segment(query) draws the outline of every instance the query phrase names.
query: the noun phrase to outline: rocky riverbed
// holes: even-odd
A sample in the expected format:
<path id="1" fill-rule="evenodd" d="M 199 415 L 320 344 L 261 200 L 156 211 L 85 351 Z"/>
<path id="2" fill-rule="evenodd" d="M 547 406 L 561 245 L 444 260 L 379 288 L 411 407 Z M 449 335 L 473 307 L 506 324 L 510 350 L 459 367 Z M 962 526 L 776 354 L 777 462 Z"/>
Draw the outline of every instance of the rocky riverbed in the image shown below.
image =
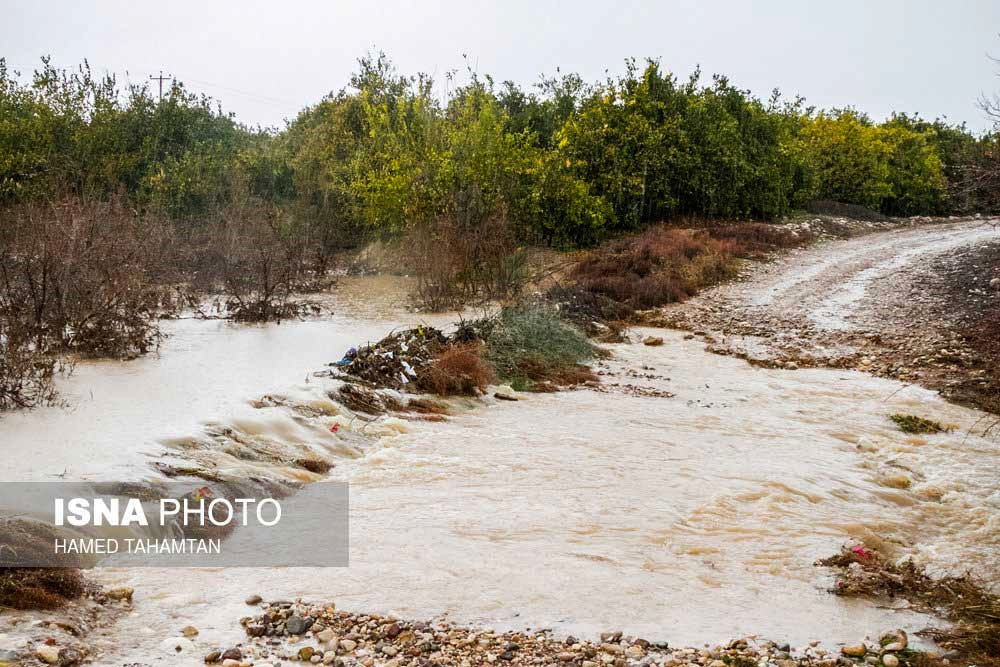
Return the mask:
<path id="1" fill-rule="evenodd" d="M 283 601 L 263 602 L 255 595 L 247 600 L 248 604 L 260 605 L 260 614 L 242 619 L 248 640 L 240 644 L 211 651 L 204 658 L 206 663 L 232 667 L 274 667 L 287 662 L 332 665 L 339 667 L 428 667 L 432 665 L 563 665 L 579 667 L 676 666 L 724 667 L 738 665 L 765 667 L 793 667 L 807 665 L 825 667 L 881 664 L 887 667 L 899 667 L 897 654 L 907 649 L 907 634 L 900 629 L 883 634 L 881 639 L 863 641 L 835 652 L 820 647 L 818 642 L 798 647 L 757 637 L 738 638 L 724 645 L 678 648 L 609 630 L 593 640 L 554 636 L 550 631 L 499 632 L 453 624 L 445 619 L 414 621 L 379 615 L 338 610 L 333 602 L 324 604 Z"/>

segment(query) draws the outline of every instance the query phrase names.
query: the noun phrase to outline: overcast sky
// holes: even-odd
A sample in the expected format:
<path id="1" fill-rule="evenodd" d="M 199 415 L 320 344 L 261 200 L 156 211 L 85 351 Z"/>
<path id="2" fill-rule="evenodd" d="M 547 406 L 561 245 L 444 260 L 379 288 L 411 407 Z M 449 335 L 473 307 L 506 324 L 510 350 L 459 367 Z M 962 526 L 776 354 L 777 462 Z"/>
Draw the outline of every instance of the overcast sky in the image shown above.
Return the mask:
<path id="1" fill-rule="evenodd" d="M 27 72 L 47 53 L 57 67 L 73 66 L 86 57 L 97 72 L 111 71 L 136 82 L 160 71 L 181 78 L 191 89 L 213 96 L 245 123 L 281 126 L 301 108 L 346 85 L 359 56 L 372 49 L 384 50 L 404 73 L 437 73 L 463 67 L 462 53 L 483 73 L 532 85 L 542 73 L 576 71 L 589 81 L 622 71 L 625 57 L 659 57 L 663 66 L 684 78 L 699 63 L 705 73 L 726 73 L 734 83 L 766 97 L 774 86 L 820 107 L 852 105 L 880 118 L 896 110 L 966 122 L 976 131 L 988 125 L 975 104 L 980 93 L 1000 91 L 995 65 L 986 54 L 1000 55 L 1000 0 L 791 0 L 751 1 L 501 0 L 354 2 L 327 0 L 273 2 L 202 0 L 91 2 L 35 2 L 0 0 L 0 54 L 14 67 Z"/>

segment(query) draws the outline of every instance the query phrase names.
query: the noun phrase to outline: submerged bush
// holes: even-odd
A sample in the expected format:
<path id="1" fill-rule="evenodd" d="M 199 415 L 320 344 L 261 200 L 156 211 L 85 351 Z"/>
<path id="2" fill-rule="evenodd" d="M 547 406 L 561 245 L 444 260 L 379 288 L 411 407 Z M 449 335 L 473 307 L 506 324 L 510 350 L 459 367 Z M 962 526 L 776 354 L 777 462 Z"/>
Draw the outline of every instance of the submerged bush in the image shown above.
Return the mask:
<path id="1" fill-rule="evenodd" d="M 889 417 L 904 433 L 913 434 L 934 434 L 946 431 L 946 427 L 938 422 L 913 415 L 905 414 L 894 414 Z"/>
<path id="2" fill-rule="evenodd" d="M 25 409 L 55 402 L 55 392 L 53 378 L 57 369 L 57 361 L 49 355 L 37 352 L 32 344 L 11 338 L 9 334 L 0 329 L 0 411 L 15 409 Z"/>
<path id="3" fill-rule="evenodd" d="M 147 352 L 160 338 L 151 314 L 150 278 L 155 274 L 167 229 L 157 217 L 138 215 L 121 196 L 106 201 L 67 196 L 51 203 L 22 205 L 6 212 L 0 230 L 0 332 L 14 332 L 31 341 L 36 352 L 72 351 L 90 355 L 128 357 Z"/>

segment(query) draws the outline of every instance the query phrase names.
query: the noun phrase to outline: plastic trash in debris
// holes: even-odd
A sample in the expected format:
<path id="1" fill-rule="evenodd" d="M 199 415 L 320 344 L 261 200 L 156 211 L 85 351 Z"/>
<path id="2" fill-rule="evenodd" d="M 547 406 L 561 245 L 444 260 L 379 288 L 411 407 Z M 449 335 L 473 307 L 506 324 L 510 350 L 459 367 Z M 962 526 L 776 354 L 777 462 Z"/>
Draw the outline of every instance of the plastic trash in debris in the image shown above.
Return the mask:
<path id="1" fill-rule="evenodd" d="M 342 367 L 350 364 L 357 356 L 357 348 L 351 347 L 345 354 L 342 359 L 338 361 L 333 363 L 334 366 Z"/>
<path id="2" fill-rule="evenodd" d="M 336 433 L 339 431 L 340 425 L 339 423 L 333 423 L 330 427 L 329 429 L 331 433 Z"/>

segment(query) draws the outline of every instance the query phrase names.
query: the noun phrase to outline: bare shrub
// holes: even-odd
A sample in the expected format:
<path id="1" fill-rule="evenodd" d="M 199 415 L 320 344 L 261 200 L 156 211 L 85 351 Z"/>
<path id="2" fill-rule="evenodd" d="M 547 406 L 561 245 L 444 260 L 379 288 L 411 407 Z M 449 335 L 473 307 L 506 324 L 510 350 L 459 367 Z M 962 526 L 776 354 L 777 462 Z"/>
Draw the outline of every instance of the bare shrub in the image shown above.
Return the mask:
<path id="1" fill-rule="evenodd" d="M 271 321 L 297 316 L 302 307 L 291 300 L 294 283 L 302 273 L 303 250 L 301 240 L 295 229 L 276 207 L 254 197 L 245 197 L 225 208 L 216 222 L 207 230 L 208 236 L 199 260 L 201 280 L 217 285 L 224 291 L 227 316 L 240 321 Z"/>
<path id="2" fill-rule="evenodd" d="M 73 351 L 96 356 L 130 357 L 146 352 L 160 340 L 158 330 L 150 315 L 149 275 L 156 271 L 156 261 L 167 227 L 153 216 L 139 216 L 117 195 L 105 203 L 70 196 L 51 203 L 23 205 L 4 213 L 4 222 L 0 231 L 0 316 L 6 336 L 22 336 L 22 344 L 30 343 L 35 353 Z"/>
<path id="3" fill-rule="evenodd" d="M 503 214 L 484 217 L 474 224 L 462 223 L 455 217 L 442 217 L 430 223 L 416 226 L 409 232 L 408 239 L 418 283 L 416 296 L 423 306 L 433 310 L 439 310 L 477 299 L 484 300 L 512 298 L 519 294 L 530 279 L 526 253 L 518 246 L 511 226 Z"/>
<path id="4" fill-rule="evenodd" d="M 58 363 L 51 355 L 36 352 L 31 342 L 22 340 L 5 330 L 0 329 L 0 411 L 32 408 L 40 405 L 54 403 L 56 394 L 53 379 Z"/>
<path id="5" fill-rule="evenodd" d="M 707 228 L 709 235 L 715 239 L 733 241 L 738 245 L 734 249 L 741 257 L 750 258 L 756 258 L 783 249 L 793 248 L 807 245 L 815 240 L 815 233 L 801 231 L 795 232 L 778 225 L 759 222 L 742 222 L 724 225 L 713 225 Z"/>

